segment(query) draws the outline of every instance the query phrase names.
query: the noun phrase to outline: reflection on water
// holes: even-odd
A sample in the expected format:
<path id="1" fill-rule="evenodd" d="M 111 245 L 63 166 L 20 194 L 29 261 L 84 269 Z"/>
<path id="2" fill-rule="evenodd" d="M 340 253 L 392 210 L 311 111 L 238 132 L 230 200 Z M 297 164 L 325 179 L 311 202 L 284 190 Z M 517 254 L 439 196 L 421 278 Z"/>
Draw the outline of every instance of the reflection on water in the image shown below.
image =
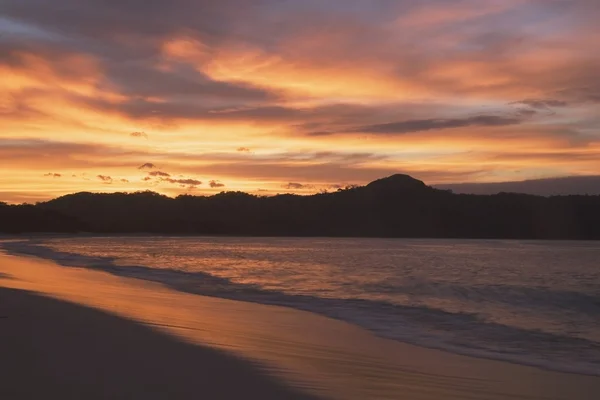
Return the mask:
<path id="1" fill-rule="evenodd" d="M 384 336 L 416 344 L 485 357 L 504 359 L 556 369 L 600 374 L 600 244 L 589 242 L 546 242 L 350 239 L 200 238 L 92 238 L 54 239 L 4 244 L 11 250 L 45 255 L 68 265 L 83 265 L 110 270 L 114 273 L 162 282 L 180 290 L 220 297 L 283 305 L 316 312 L 360 325 Z"/>

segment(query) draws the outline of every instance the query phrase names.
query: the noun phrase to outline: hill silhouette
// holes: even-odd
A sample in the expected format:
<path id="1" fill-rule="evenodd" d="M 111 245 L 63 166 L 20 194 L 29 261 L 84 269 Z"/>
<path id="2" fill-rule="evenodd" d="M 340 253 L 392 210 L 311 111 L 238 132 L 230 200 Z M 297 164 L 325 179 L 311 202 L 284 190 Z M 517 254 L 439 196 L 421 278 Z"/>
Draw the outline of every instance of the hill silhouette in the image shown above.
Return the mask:
<path id="1" fill-rule="evenodd" d="M 83 192 L 64 196 L 34 205 L 9 206 L 0 204 L 0 232 L 64 232 L 241 235 L 274 236 L 344 236 L 389 237 L 553 239 L 600 239 L 600 196 L 561 196 L 547 197 L 510 193 L 491 195 L 465 195 L 432 188 L 409 176 L 399 174 L 374 181 L 365 186 L 353 186 L 330 193 L 321 193 L 308 196 L 285 194 L 267 197 L 238 192 L 224 192 L 211 196 L 182 195 L 172 198 L 152 192 L 97 194 Z"/>
<path id="2" fill-rule="evenodd" d="M 576 194 L 600 195 L 600 176 L 576 176 L 536 179 L 520 181 L 489 183 L 466 183 L 444 184 L 435 185 L 436 189 L 451 190 L 456 193 L 473 194 L 496 194 L 502 192 L 508 192 L 521 193 L 544 196 L 550 196 Z"/>

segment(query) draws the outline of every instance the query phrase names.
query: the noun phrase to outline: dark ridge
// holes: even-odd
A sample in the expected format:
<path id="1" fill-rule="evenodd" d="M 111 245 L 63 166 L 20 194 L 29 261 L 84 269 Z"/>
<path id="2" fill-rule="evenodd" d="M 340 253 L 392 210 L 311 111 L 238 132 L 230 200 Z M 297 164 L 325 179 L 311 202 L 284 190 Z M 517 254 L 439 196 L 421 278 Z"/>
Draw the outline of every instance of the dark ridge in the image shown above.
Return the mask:
<path id="1" fill-rule="evenodd" d="M 425 183 L 408 175 L 404 174 L 395 174 L 390 176 L 378 179 L 366 185 L 368 187 L 388 185 L 393 185 L 411 187 L 426 187 Z"/>
<path id="2" fill-rule="evenodd" d="M 28 233 L 49 232 L 72 233 L 89 230 L 89 227 L 78 218 L 58 211 L 36 205 L 22 204 L 24 205 L 10 205 L 0 202 L 0 232 L 5 233 Z"/>
<path id="3" fill-rule="evenodd" d="M 212 196 L 198 196 L 184 195 L 172 198 L 152 192 L 120 193 L 76 193 L 34 205 L 9 206 L 0 204 L 0 232 L 12 233 L 27 232 L 147 233 L 156 234 L 287 236 L 393 237 L 448 238 L 561 239 L 600 239 L 600 196 L 559 196 L 547 197 L 510 193 L 491 195 L 476 195 L 454 194 L 450 191 L 435 189 L 407 175 L 398 174 L 372 182 L 365 186 L 351 186 L 334 192 L 303 196 L 288 194 L 266 197 L 239 192 L 225 192 Z"/>
<path id="4" fill-rule="evenodd" d="M 456 193 L 473 194 L 496 194 L 502 192 L 511 192 L 544 196 L 550 196 L 576 194 L 600 195 L 600 176 L 576 176 L 549 178 L 507 182 L 489 183 L 467 183 L 445 184 L 436 185 L 436 188 L 450 190 Z"/>
<path id="5" fill-rule="evenodd" d="M 433 190 L 425 184 L 425 183 L 408 175 L 402 174 L 397 174 L 376 180 L 366 185 L 366 188 L 377 190 L 391 191 L 398 192 L 404 191 L 407 193 L 414 191 Z"/>

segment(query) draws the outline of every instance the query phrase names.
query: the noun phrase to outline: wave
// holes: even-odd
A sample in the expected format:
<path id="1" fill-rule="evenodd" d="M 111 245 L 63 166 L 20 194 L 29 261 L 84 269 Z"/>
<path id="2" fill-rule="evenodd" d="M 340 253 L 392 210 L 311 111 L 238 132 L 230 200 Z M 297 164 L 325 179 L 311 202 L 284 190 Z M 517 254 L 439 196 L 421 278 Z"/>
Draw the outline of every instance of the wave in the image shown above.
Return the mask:
<path id="1" fill-rule="evenodd" d="M 480 316 L 472 313 L 452 312 L 430 307 L 399 305 L 384 301 L 353 298 L 326 298 L 303 294 L 291 294 L 262 288 L 257 285 L 235 282 L 203 272 L 193 272 L 136 265 L 119 265 L 117 257 L 93 256 L 57 251 L 45 246 L 42 240 L 0 242 L 0 246 L 8 253 L 33 256 L 52 260 L 63 266 L 97 269 L 120 276 L 157 282 L 179 291 L 207 296 L 288 307 L 320 314 L 363 327 L 380 336 L 424 347 L 433 348 L 470 356 L 499 360 L 564 372 L 600 376 L 600 343 L 586 339 L 529 329 L 524 329 L 483 320 Z M 533 288 L 523 288 L 524 292 L 506 297 L 507 288 L 499 285 L 496 293 L 488 291 L 485 298 L 497 297 L 502 301 L 508 301 L 520 304 L 546 304 L 551 301 L 562 307 L 570 307 L 568 303 L 586 304 L 588 313 L 598 313 L 598 300 L 582 293 L 568 292 L 559 296 L 545 293 Z M 464 293 L 464 288 L 420 286 L 422 291 L 457 291 L 472 298 L 476 293 Z M 415 292 L 415 284 L 406 291 Z M 397 291 L 398 287 L 391 287 L 387 289 Z"/>
<path id="2" fill-rule="evenodd" d="M 364 288 L 370 291 L 395 295 L 400 293 L 413 296 L 458 299 L 469 302 L 502 304 L 509 305 L 524 309 L 539 309 L 567 311 L 575 311 L 579 314 L 584 314 L 600 318 L 600 296 L 567 290 L 541 288 L 503 284 L 488 284 L 479 286 L 471 285 L 460 285 L 447 282 L 433 282 L 425 279 L 421 282 L 412 282 L 401 284 L 386 284 L 378 283 L 374 285 L 363 285 Z"/>

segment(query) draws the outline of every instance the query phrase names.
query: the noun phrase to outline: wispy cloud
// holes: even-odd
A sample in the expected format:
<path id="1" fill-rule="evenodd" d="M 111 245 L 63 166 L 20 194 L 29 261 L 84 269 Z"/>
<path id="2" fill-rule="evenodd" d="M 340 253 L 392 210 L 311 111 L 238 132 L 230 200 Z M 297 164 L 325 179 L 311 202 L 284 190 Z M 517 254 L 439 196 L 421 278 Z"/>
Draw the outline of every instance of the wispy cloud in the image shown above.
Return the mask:
<path id="1" fill-rule="evenodd" d="M 216 180 L 213 180 L 209 181 L 209 186 L 212 188 L 220 188 L 225 186 L 224 184 Z"/>
<path id="2" fill-rule="evenodd" d="M 130 136 L 135 137 L 142 137 L 146 139 L 148 139 L 148 135 L 144 132 L 137 131 L 135 132 L 130 133 Z"/>
<path id="3" fill-rule="evenodd" d="M 152 171 L 148 173 L 149 176 L 158 177 L 168 177 L 172 176 L 168 173 L 160 171 Z"/>
<path id="4" fill-rule="evenodd" d="M 113 183 L 113 179 L 111 176 L 103 175 L 97 175 L 97 178 L 103 182 L 104 183 L 109 184 Z"/>
<path id="5" fill-rule="evenodd" d="M 143 164 L 137 168 L 141 170 L 146 169 L 152 169 L 157 168 L 155 164 L 151 163 L 145 163 Z"/>
<path id="6" fill-rule="evenodd" d="M 283 185 L 283 188 L 288 189 L 296 190 L 309 189 L 314 189 L 315 187 L 314 185 L 298 183 L 296 182 L 290 182 L 285 185 Z"/>
<path id="7" fill-rule="evenodd" d="M 410 120 L 370 125 L 368 125 L 352 128 L 346 132 L 353 133 L 394 134 L 404 134 L 424 131 L 439 130 L 477 126 L 486 127 L 491 127 L 513 125 L 523 122 L 522 119 L 514 117 L 506 117 L 491 115 L 481 115 L 472 117 L 460 118 L 438 119 L 426 119 Z M 321 131 L 310 133 L 314 136 L 323 136 L 338 133 L 345 133 L 343 132 L 333 132 Z"/>
<path id="8" fill-rule="evenodd" d="M 163 180 L 170 183 L 172 183 L 186 185 L 188 185 L 197 186 L 202 184 L 202 181 L 194 179 L 189 178 L 185 179 L 177 179 L 167 178 Z"/>
<path id="9" fill-rule="evenodd" d="M 568 104 L 568 102 L 560 100 L 548 99 L 527 99 L 518 101 L 511 104 L 519 104 L 528 106 L 533 108 L 540 109 L 545 109 L 555 107 L 566 107 Z"/>

